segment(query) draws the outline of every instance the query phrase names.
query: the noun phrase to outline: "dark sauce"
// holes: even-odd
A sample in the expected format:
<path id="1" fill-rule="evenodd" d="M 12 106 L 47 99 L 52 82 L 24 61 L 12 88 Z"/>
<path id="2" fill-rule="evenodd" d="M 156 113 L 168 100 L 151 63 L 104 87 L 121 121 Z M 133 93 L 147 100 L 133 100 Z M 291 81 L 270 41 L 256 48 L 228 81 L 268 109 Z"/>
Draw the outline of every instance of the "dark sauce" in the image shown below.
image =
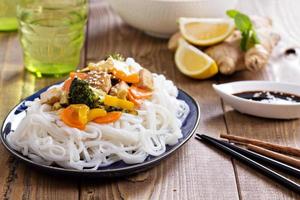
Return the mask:
<path id="1" fill-rule="evenodd" d="M 276 104 L 285 103 L 300 103 L 300 96 L 299 96 L 292 94 L 282 92 L 272 91 L 245 91 L 247 92 L 236 93 L 232 95 L 249 100 L 257 101 L 261 102 L 272 103 L 278 103 Z"/>

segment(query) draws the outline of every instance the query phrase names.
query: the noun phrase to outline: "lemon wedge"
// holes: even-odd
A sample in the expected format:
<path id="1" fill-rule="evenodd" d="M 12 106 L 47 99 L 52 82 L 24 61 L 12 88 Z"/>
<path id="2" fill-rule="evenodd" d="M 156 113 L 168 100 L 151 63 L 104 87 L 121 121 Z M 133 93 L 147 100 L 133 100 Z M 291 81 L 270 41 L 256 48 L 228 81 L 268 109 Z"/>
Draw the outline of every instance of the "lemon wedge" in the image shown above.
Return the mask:
<path id="1" fill-rule="evenodd" d="M 180 38 L 179 42 L 179 46 L 176 51 L 175 56 L 175 62 L 179 70 L 184 74 L 190 77 L 198 79 L 205 79 L 209 78 L 213 76 L 218 72 L 218 68 L 214 60 L 204 53 L 195 47 L 189 44 L 184 40 Z"/>
<path id="2" fill-rule="evenodd" d="M 235 27 L 233 22 L 229 19 L 207 18 L 179 18 L 179 25 L 180 31 L 182 35 L 186 40 L 195 45 L 204 46 L 212 45 L 222 41 L 228 37 L 231 34 Z"/>

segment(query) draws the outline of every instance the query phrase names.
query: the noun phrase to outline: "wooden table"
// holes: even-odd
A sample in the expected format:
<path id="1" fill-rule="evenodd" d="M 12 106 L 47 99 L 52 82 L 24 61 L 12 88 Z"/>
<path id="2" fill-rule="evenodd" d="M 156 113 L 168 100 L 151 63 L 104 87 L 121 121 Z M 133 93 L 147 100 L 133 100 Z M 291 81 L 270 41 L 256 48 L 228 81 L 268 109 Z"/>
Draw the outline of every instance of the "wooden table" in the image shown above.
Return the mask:
<path id="1" fill-rule="evenodd" d="M 279 185 L 237 161 L 191 138 L 191 140 L 173 155 L 159 165 L 148 171 L 134 176 L 118 179 L 100 179 L 92 180 L 61 177 L 54 177 L 34 170 L 15 159 L 0 144 L 0 199 L 59 199 L 63 200 L 72 199 L 136 199 L 140 200 L 147 199 L 196 199 L 299 199 L 300 196 Z M 201 104 L 201 121 L 198 132 L 217 137 L 222 133 L 251 137 L 285 145 L 300 147 L 300 120 L 271 120 L 252 117 L 240 114 L 225 104 L 221 100 L 212 89 L 212 84 L 218 82 L 227 82 L 237 80 L 260 79 L 272 79 L 276 78 L 270 67 L 256 74 L 246 72 L 238 73 L 230 77 L 224 77 L 218 76 L 211 80 L 199 81 L 190 79 L 179 73 L 174 64 L 173 55 L 166 47 L 167 41 L 150 37 L 141 32 L 126 25 L 109 7 L 105 1 L 92 1 L 90 5 L 90 15 L 87 30 L 87 38 L 83 54 L 82 65 L 99 59 L 112 52 L 118 52 L 124 55 L 133 57 L 144 66 L 155 72 L 164 74 L 181 88 L 188 92 Z M 39 79 L 23 70 L 22 53 L 16 33 L 0 33 L 0 121 L 2 122 L 9 110 L 23 98 L 43 87 L 64 78 L 45 78 Z M 275 1 L 244 0 L 240 5 L 242 9 L 253 13 L 268 14 L 280 24 L 275 25 L 283 30 L 287 30 L 294 42 L 299 42 L 299 35 L 295 34 L 299 28 L 298 21 L 293 20 L 299 13 L 299 3 L 295 1 Z"/>

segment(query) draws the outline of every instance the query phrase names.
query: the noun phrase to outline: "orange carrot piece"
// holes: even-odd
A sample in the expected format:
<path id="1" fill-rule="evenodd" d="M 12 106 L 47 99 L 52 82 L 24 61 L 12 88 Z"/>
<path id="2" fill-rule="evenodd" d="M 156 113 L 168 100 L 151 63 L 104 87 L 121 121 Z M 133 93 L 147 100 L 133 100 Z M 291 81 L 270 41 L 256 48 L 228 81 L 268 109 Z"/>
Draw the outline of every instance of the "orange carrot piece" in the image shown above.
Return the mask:
<path id="1" fill-rule="evenodd" d="M 110 112 L 108 113 L 104 116 L 103 117 L 99 117 L 93 120 L 95 122 L 100 124 L 111 123 L 116 121 L 121 117 L 122 113 L 120 112 Z"/>
<path id="2" fill-rule="evenodd" d="M 138 83 L 139 81 L 139 74 L 137 73 L 135 73 L 128 75 L 124 72 L 119 70 L 114 69 L 112 72 L 116 77 L 128 83 Z"/>
<path id="3" fill-rule="evenodd" d="M 83 130 L 85 128 L 85 124 L 81 123 L 80 123 L 78 119 L 76 119 L 76 115 L 73 109 L 70 109 L 66 108 L 60 113 L 60 117 L 63 122 L 67 125 L 71 127 L 77 128 Z"/>
<path id="4" fill-rule="evenodd" d="M 63 112 L 60 113 L 60 117 L 63 122 L 67 125 L 71 127 L 77 128 L 82 130 L 84 129 L 87 122 L 87 117 L 89 110 L 88 106 L 87 106 L 83 104 L 73 104 L 75 105 L 71 105 L 61 111 Z"/>
<path id="5" fill-rule="evenodd" d="M 83 80 L 84 78 L 85 80 L 88 76 L 88 74 L 80 72 L 70 72 L 70 77 L 73 78 L 77 77 Z"/>
<path id="6" fill-rule="evenodd" d="M 132 94 L 130 90 L 129 91 L 127 95 L 128 100 L 132 102 L 132 104 L 133 102 L 135 106 L 138 107 L 139 107 L 142 102 L 140 99 L 136 99 Z"/>
<path id="7" fill-rule="evenodd" d="M 72 82 L 75 77 L 77 77 L 81 79 L 83 79 L 87 78 L 88 75 L 86 73 L 76 72 L 70 72 L 70 76 L 66 81 L 65 79 L 64 84 L 62 88 L 64 91 L 69 92 L 70 87 Z"/>
<path id="8" fill-rule="evenodd" d="M 131 86 L 129 89 L 132 95 L 135 99 L 146 99 L 151 97 L 153 93 L 152 91 L 147 90 L 140 88 L 139 88 L 135 86 Z"/>
<path id="9" fill-rule="evenodd" d="M 63 85 L 62 88 L 63 91 L 69 92 L 70 87 L 73 80 L 73 78 L 67 78 L 69 79 L 65 80 Z"/>

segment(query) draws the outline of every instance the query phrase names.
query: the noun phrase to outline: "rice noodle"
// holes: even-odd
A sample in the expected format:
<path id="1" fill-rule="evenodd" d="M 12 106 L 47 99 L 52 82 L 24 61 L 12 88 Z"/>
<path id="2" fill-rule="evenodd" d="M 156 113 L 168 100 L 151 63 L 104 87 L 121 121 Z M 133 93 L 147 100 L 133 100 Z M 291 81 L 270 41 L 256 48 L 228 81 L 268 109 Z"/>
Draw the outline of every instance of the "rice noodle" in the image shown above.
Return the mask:
<path id="1" fill-rule="evenodd" d="M 148 155 L 156 156 L 160 155 L 166 151 L 166 145 L 173 145 L 177 143 L 178 139 L 182 137 L 181 130 L 181 124 L 185 119 L 189 112 L 189 106 L 183 101 L 176 99 L 178 92 L 172 81 L 167 80 L 163 75 L 158 75 L 154 74 L 154 92 L 151 100 L 147 100 L 142 104 L 137 116 L 129 114 L 123 113 L 120 119 L 116 122 L 104 125 L 91 122 L 88 123 L 84 131 L 65 125 L 60 119 L 57 111 L 51 111 L 51 107 L 46 104 L 41 104 L 39 99 L 36 99 L 32 102 L 27 102 L 28 107 L 26 116 L 21 122 L 16 130 L 7 135 L 7 142 L 16 150 L 36 162 L 50 165 L 54 163 L 65 168 L 96 170 L 98 167 L 107 166 L 122 159 L 125 163 L 132 164 L 144 162 Z"/>

